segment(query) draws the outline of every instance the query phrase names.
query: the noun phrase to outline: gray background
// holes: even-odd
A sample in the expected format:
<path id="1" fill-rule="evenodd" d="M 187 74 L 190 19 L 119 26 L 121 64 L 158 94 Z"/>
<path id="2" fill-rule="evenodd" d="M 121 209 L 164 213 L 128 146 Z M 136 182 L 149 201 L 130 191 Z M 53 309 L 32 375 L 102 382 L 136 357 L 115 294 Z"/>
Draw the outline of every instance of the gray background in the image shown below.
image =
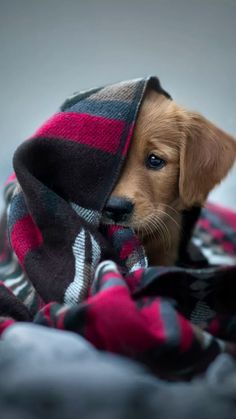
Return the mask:
<path id="1" fill-rule="evenodd" d="M 202 113 L 214 122 L 230 133 L 236 135 L 236 122 L 235 115 L 236 93 L 235 73 L 236 59 L 236 0 L 121 0 L 117 1 L 99 0 L 46 0 L 0 0 L 0 90 L 1 94 L 0 115 L 0 183 L 4 181 L 11 169 L 12 154 L 19 143 L 32 134 L 37 127 L 58 108 L 59 104 L 70 94 L 78 90 L 117 81 L 151 74 L 159 76 L 163 85 L 179 103 Z M 235 167 L 230 176 L 212 194 L 212 200 L 236 209 Z"/>

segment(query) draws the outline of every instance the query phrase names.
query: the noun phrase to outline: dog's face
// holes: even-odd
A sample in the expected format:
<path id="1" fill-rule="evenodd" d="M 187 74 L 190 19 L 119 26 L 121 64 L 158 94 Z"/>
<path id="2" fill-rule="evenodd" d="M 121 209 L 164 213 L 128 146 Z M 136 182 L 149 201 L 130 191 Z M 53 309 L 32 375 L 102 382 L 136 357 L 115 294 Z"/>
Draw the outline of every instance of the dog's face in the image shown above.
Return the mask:
<path id="1" fill-rule="evenodd" d="M 210 190 L 225 176 L 235 160 L 236 148 L 234 140 L 229 136 L 198 114 L 187 111 L 162 95 L 151 90 L 148 91 L 140 109 L 126 162 L 120 177 L 108 201 L 103 214 L 103 221 L 107 223 L 115 223 L 133 228 L 143 240 L 161 240 L 166 243 L 171 240 L 171 234 L 178 231 L 180 220 L 179 214 L 181 210 L 203 204 Z"/>
<path id="2" fill-rule="evenodd" d="M 181 141 L 181 132 L 174 109 L 173 102 L 154 92 L 150 92 L 144 102 L 139 115 L 132 140 L 130 148 L 122 174 L 111 196 L 110 203 L 115 202 L 114 198 L 123 198 L 129 203 L 133 204 L 124 214 L 112 213 L 107 217 L 110 222 L 116 222 L 126 226 L 131 226 L 136 230 L 144 234 L 154 230 L 154 225 L 159 221 L 161 227 L 161 220 L 165 219 L 164 213 L 168 207 L 167 214 L 171 213 L 178 204 L 179 193 L 178 186 L 180 156 L 178 143 Z M 159 106 L 154 106 L 156 101 Z"/>

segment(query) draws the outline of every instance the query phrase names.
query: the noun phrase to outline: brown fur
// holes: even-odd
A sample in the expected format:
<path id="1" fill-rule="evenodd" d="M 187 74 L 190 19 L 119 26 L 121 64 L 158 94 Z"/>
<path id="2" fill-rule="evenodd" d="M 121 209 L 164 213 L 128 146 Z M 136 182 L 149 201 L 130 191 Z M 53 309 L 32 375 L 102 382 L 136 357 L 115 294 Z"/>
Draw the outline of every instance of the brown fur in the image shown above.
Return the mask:
<path id="1" fill-rule="evenodd" d="M 236 144 L 233 138 L 215 126 L 201 115 L 186 110 L 157 92 L 150 90 L 146 95 L 139 113 L 126 163 L 119 180 L 113 191 L 112 196 L 129 198 L 135 204 L 133 214 L 128 225 L 136 230 L 145 248 L 150 265 L 160 264 L 165 265 L 173 264 L 177 257 L 181 226 L 181 210 L 197 205 L 203 205 L 210 190 L 224 178 L 233 164 L 236 157 Z M 145 165 L 145 158 L 150 152 L 164 159 L 168 164 L 158 171 L 148 169 Z"/>

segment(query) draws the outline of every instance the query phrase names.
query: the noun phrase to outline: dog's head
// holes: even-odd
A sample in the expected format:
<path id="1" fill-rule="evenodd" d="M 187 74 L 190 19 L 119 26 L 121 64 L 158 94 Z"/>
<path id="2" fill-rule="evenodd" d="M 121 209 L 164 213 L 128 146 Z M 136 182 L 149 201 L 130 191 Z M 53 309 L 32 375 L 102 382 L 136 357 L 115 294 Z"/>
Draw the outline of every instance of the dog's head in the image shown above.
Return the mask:
<path id="1" fill-rule="evenodd" d="M 176 213 L 196 205 L 202 205 L 211 189 L 223 179 L 233 164 L 236 156 L 236 144 L 233 138 L 215 126 L 201 115 L 186 110 L 159 93 L 149 89 L 142 104 L 136 124 L 132 141 L 123 171 L 108 201 L 103 214 L 104 222 L 119 224 L 132 227 L 137 231 L 149 234 L 158 227 L 165 229 L 165 220 L 172 220 L 176 222 Z"/>

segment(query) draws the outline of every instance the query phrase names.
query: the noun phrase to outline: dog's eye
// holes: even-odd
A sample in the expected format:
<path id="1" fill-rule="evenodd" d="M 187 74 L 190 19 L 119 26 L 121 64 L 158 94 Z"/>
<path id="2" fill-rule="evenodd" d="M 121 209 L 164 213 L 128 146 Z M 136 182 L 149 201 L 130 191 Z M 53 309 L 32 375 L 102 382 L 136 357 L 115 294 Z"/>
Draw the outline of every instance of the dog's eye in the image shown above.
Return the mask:
<path id="1" fill-rule="evenodd" d="M 149 154 L 147 158 L 145 163 L 147 168 L 149 169 L 158 170 L 162 169 L 166 164 L 166 163 L 163 159 L 159 157 L 154 154 Z"/>

